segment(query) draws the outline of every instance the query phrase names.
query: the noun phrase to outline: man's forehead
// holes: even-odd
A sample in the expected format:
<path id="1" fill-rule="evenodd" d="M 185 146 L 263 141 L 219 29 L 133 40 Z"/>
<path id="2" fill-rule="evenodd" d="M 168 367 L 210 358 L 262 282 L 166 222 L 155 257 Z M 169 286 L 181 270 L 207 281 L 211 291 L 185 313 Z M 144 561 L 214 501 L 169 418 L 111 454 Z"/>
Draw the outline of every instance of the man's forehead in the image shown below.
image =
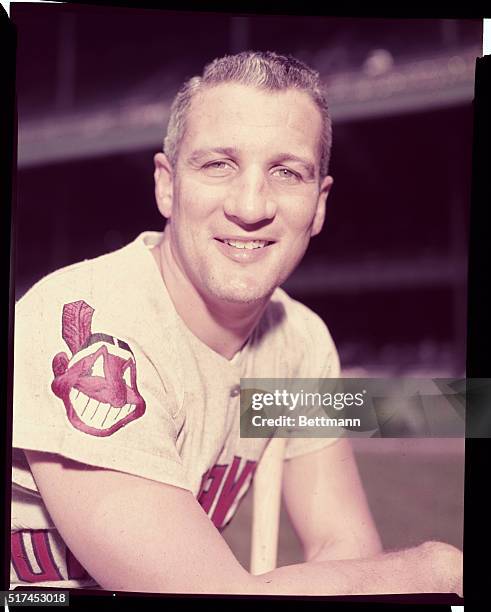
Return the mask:
<path id="1" fill-rule="evenodd" d="M 317 150 L 322 129 L 322 119 L 318 108 L 306 92 L 292 89 L 270 91 L 238 83 L 223 83 L 211 87 L 207 86 L 193 97 L 186 119 L 186 129 L 182 145 L 190 150 L 239 145 L 242 138 L 244 142 L 255 140 L 256 144 L 276 143 L 280 146 L 281 141 L 295 148 L 298 155 L 305 156 L 314 146 Z"/>

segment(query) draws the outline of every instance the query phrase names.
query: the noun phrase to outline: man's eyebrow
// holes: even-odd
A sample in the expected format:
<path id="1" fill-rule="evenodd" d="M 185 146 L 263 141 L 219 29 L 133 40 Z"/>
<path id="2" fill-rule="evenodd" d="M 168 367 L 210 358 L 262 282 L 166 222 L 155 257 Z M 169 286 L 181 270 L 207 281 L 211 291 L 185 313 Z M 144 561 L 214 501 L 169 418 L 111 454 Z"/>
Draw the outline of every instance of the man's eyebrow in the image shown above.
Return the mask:
<path id="1" fill-rule="evenodd" d="M 237 149 L 233 147 L 211 147 L 209 148 L 205 148 L 197 149 L 191 152 L 189 156 L 189 161 L 199 161 L 204 157 L 211 154 L 215 154 L 224 155 L 228 157 L 237 157 Z"/>

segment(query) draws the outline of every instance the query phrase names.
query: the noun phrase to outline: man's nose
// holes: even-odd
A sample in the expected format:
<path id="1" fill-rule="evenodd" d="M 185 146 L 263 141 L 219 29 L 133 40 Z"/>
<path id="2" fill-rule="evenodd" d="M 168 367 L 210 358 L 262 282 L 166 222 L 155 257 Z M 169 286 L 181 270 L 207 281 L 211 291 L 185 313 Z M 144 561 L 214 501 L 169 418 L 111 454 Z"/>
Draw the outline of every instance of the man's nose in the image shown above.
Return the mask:
<path id="1" fill-rule="evenodd" d="M 224 208 L 225 214 L 240 223 L 253 224 L 273 219 L 276 213 L 276 203 L 268 184 L 267 177 L 265 177 L 260 169 L 252 168 L 240 176 L 225 201 Z"/>

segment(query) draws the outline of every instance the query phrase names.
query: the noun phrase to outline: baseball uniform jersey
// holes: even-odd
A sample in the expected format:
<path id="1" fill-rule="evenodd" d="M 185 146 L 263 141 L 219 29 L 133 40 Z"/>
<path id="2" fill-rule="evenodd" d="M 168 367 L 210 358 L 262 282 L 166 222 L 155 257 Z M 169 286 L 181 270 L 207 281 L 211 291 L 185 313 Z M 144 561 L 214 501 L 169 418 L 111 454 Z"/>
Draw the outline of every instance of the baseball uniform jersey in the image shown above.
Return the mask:
<path id="1" fill-rule="evenodd" d="M 145 232 L 130 244 L 114 252 L 61 269 L 38 282 L 17 304 L 15 318 L 11 556 L 11 588 L 24 584 L 68 588 L 97 586 L 62 540 L 45 507 L 24 454 L 24 449 L 50 452 L 92 466 L 111 469 L 179 487 L 191 491 L 220 531 L 229 523 L 251 483 L 256 465 L 268 440 L 239 438 L 240 378 L 338 377 L 339 361 L 331 336 L 320 318 L 280 289 L 275 291 L 263 315 L 244 347 L 229 361 L 194 336 L 176 312 L 150 249 L 160 241 L 161 233 Z M 332 443 L 332 438 L 291 439 L 287 443 L 286 460 Z"/>

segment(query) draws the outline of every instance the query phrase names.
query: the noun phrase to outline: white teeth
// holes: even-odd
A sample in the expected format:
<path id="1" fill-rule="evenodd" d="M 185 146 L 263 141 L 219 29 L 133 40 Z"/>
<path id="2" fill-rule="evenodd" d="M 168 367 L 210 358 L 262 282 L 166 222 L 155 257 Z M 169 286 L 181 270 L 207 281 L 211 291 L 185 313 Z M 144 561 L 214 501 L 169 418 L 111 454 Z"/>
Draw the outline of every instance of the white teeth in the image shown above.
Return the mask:
<path id="1" fill-rule="evenodd" d="M 120 421 L 133 411 L 137 406 L 133 404 L 126 404 L 120 408 L 114 407 L 108 403 L 103 403 L 89 397 L 75 389 L 70 390 L 70 400 L 75 411 L 82 422 L 91 427 L 98 429 L 104 430 L 109 428 Z"/>
<path id="2" fill-rule="evenodd" d="M 249 241 L 245 241 L 231 240 L 225 239 L 222 241 L 229 245 L 239 249 L 246 249 L 250 250 L 260 248 L 262 248 L 268 244 L 268 241 L 259 240 Z"/>

